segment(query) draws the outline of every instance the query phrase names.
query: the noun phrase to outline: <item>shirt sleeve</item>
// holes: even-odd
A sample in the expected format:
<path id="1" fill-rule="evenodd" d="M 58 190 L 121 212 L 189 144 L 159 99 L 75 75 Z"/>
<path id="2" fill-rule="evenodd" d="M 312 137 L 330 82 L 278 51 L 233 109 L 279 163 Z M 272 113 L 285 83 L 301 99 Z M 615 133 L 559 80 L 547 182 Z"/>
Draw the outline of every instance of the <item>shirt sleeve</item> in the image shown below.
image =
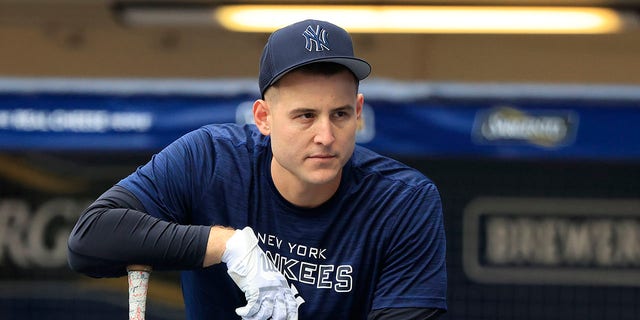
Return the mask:
<path id="1" fill-rule="evenodd" d="M 139 264 L 152 265 L 155 269 L 178 270 L 202 267 L 210 226 L 192 224 L 191 214 L 203 189 L 207 187 L 206 177 L 210 177 L 214 159 L 213 146 L 205 131 L 201 129 L 190 132 L 174 142 L 152 157 L 150 161 L 122 180 L 115 187 L 104 194 L 84 212 L 73 230 L 69 240 L 69 263 L 72 269 L 97 277 L 123 276 L 127 264 Z M 208 155 L 209 159 L 205 162 L 202 155 Z"/>
<path id="2" fill-rule="evenodd" d="M 446 261 L 446 242 L 443 223 L 441 200 L 435 185 L 429 183 L 424 186 L 414 189 L 404 200 L 405 206 L 398 214 L 389 234 L 390 240 L 386 255 L 385 262 L 377 285 L 372 310 L 388 308 L 432 308 L 446 310 L 446 292 L 447 284 Z"/>
<path id="3" fill-rule="evenodd" d="M 152 157 L 150 161 L 122 180 L 118 184 L 131 192 L 143 205 L 147 213 L 154 217 L 183 224 L 193 224 L 192 212 L 197 211 L 203 191 L 210 187 L 211 180 L 215 173 L 217 154 L 214 141 L 209 135 L 207 131 L 201 128 L 185 135 L 172 143 L 160 152 Z"/>

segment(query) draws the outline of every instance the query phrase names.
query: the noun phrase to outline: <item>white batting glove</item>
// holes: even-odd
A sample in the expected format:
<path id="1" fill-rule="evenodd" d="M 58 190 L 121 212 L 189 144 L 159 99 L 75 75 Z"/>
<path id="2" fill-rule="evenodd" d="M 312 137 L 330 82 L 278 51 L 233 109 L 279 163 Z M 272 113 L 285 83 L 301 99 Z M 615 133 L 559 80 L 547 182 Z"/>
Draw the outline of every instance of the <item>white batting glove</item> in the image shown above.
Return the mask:
<path id="1" fill-rule="evenodd" d="M 284 277 L 258 245 L 258 240 L 250 226 L 240 230 L 236 230 L 234 234 L 226 243 L 226 248 L 221 261 L 227 264 L 229 274 L 233 280 L 245 294 L 247 305 L 236 309 L 236 313 L 245 320 L 261 320 L 265 319 L 282 320 L 298 320 L 298 307 L 293 293 Z"/>

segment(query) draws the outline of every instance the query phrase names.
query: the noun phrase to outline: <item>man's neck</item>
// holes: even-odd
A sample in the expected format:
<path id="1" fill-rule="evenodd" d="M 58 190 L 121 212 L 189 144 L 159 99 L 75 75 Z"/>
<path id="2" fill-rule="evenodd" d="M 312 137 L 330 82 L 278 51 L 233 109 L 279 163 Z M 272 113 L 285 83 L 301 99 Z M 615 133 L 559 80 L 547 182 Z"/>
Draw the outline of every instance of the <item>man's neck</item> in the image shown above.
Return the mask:
<path id="1" fill-rule="evenodd" d="M 287 201 L 299 207 L 310 208 L 319 206 L 329 200 L 337 191 L 341 180 L 339 175 L 331 182 L 324 184 L 316 184 L 306 183 L 295 177 L 291 172 L 287 171 L 283 168 L 275 168 L 272 161 L 271 172 L 272 179 L 277 190 Z"/>

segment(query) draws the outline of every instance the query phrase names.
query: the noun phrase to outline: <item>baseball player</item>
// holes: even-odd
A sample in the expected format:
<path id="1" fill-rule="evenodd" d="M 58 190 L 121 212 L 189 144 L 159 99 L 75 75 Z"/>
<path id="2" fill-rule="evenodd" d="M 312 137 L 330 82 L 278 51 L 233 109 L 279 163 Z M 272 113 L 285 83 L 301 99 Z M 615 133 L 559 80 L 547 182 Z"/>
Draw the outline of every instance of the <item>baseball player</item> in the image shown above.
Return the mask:
<path id="1" fill-rule="evenodd" d="M 231 124 L 208 125 L 186 134 L 152 157 L 150 161 L 101 195 L 81 216 L 69 238 L 69 263 L 72 269 L 94 277 L 113 277 L 125 275 L 128 264 L 150 265 L 154 270 L 180 270 L 187 319 L 434 319 L 446 310 L 445 238 L 440 197 L 435 184 L 415 169 L 356 145 L 355 137 L 365 98 L 358 90 L 359 81 L 370 75 L 370 64 L 354 56 L 351 36 L 340 27 L 324 21 L 305 20 L 275 31 L 268 39 L 260 61 L 259 87 L 262 95 L 253 105 L 254 124 L 242 126 Z"/>

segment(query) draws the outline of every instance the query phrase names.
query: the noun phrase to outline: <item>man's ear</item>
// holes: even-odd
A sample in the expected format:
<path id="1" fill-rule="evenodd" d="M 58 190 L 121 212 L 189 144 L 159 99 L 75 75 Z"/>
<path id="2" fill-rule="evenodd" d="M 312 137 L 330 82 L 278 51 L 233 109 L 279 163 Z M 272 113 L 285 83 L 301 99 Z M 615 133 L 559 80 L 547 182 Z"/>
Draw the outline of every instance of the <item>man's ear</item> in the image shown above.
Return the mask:
<path id="1" fill-rule="evenodd" d="M 356 113 L 357 119 L 360 119 L 361 117 L 364 104 L 364 96 L 363 94 L 359 94 L 357 95 L 356 106 Z"/>
<path id="2" fill-rule="evenodd" d="M 257 127 L 262 134 L 266 136 L 270 134 L 271 129 L 270 120 L 271 120 L 270 115 L 270 110 L 268 105 L 265 100 L 259 99 L 254 102 L 253 107 L 253 111 L 254 121 Z"/>
<path id="3" fill-rule="evenodd" d="M 364 127 L 364 121 L 362 118 L 362 114 L 364 102 L 364 97 L 361 93 L 357 95 L 356 106 L 356 113 L 357 129 L 355 130 L 359 131 L 363 129 Z"/>

